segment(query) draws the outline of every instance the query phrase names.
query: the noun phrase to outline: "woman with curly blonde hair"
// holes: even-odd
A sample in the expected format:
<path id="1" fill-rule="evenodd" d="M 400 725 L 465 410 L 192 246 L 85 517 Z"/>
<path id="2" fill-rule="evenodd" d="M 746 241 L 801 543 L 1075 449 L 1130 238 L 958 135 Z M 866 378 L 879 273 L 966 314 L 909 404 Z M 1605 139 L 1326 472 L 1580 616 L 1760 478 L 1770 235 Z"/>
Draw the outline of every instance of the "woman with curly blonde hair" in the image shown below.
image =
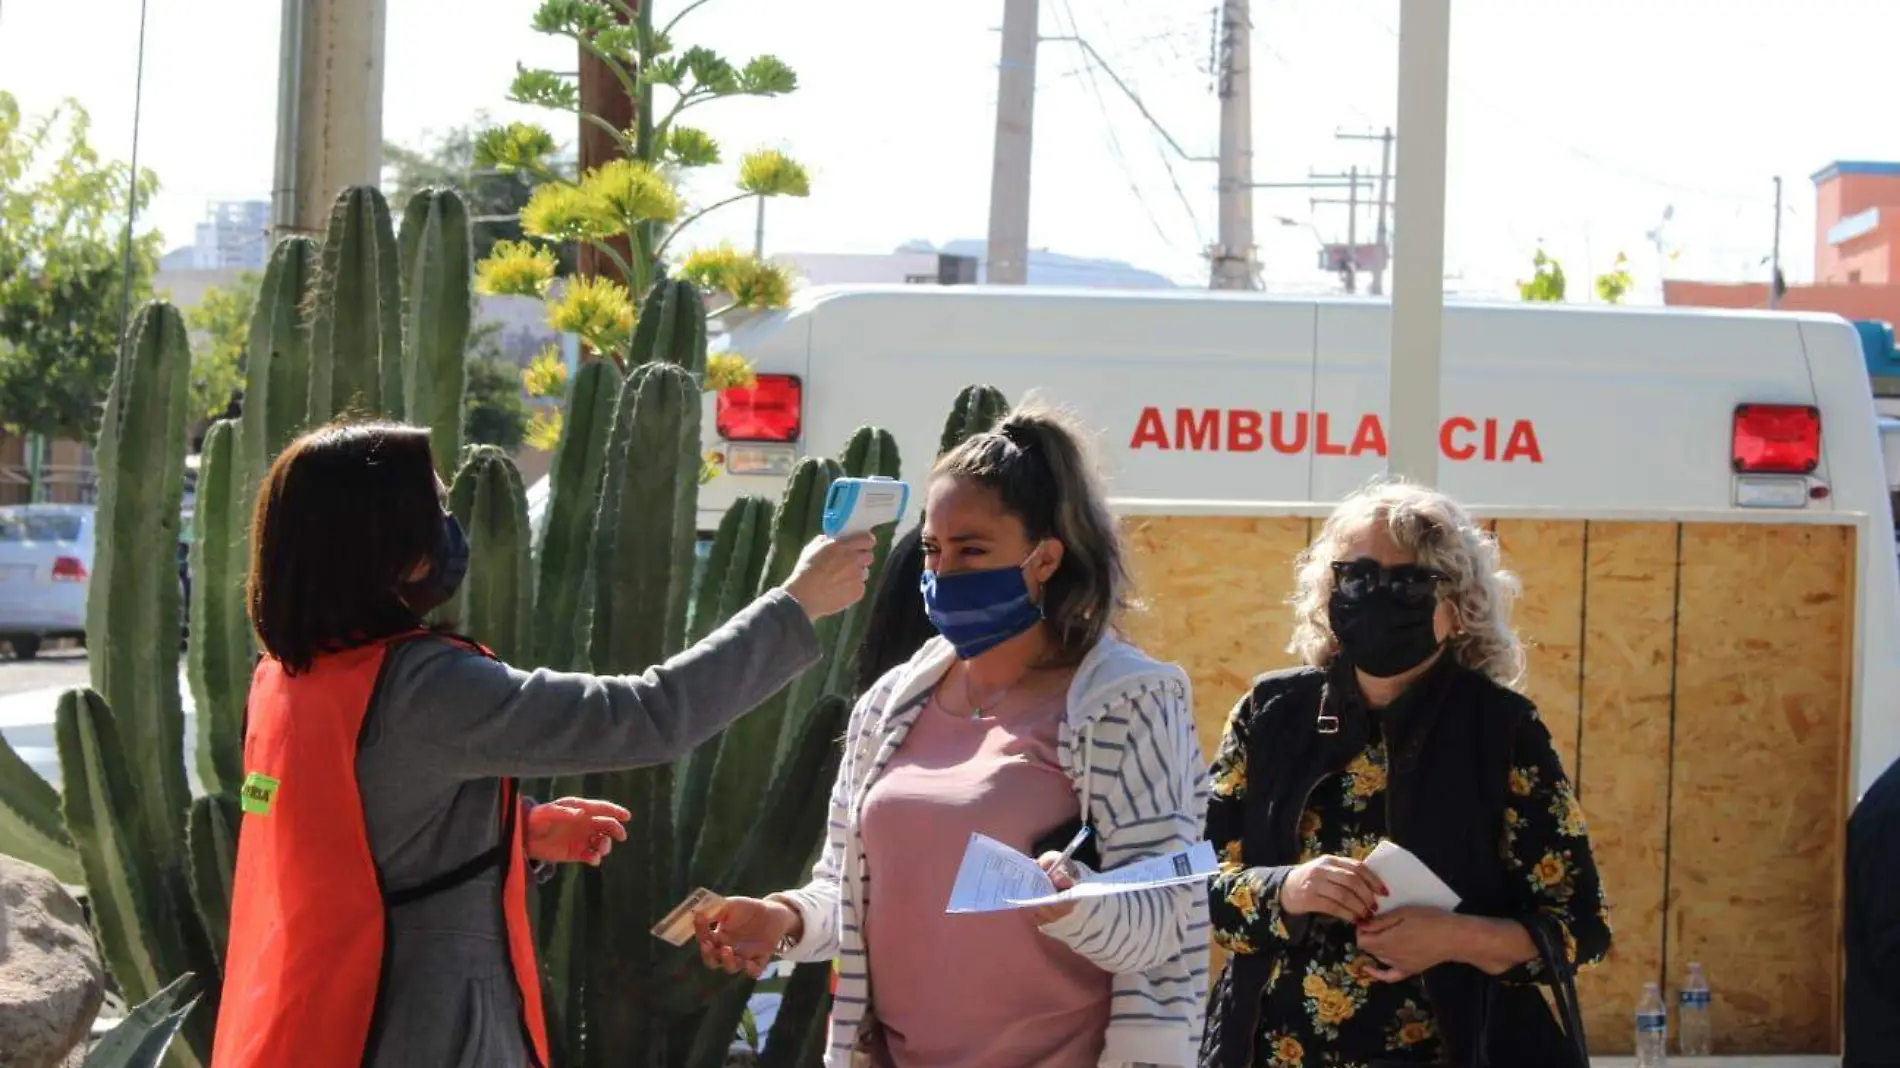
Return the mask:
<path id="1" fill-rule="evenodd" d="M 1495 539 L 1444 493 L 1401 482 L 1378 482 L 1342 502 L 1298 561 L 1292 650 L 1306 666 L 1260 676 L 1232 713 L 1212 769 L 1207 834 L 1222 858 L 1209 894 L 1214 940 L 1232 954 L 1215 990 L 1201 1058 L 1202 1068 L 1443 1063 L 1511 1068 L 1583 1068 L 1571 975 L 1606 955 L 1612 932 L 1580 807 L 1546 729 L 1518 686 L 1524 658 L 1509 618 L 1516 578 L 1501 568 Z M 1442 878 L 1461 899 L 1456 910 L 1385 904 L 1390 891 L 1365 859 L 1385 839 L 1406 848 Z M 1565 1019 L 1560 1025 L 1535 987 L 1551 984 Z"/>

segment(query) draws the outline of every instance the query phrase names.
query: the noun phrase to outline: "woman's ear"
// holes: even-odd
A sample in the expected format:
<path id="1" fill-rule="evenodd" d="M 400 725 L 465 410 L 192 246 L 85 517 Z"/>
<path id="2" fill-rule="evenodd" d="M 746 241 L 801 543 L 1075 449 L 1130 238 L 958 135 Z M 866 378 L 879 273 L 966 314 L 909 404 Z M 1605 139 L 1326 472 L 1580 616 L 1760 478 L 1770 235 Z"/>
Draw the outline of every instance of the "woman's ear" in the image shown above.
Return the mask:
<path id="1" fill-rule="evenodd" d="M 1060 567 L 1065 554 L 1065 547 L 1059 539 L 1052 536 L 1044 539 L 1032 553 L 1029 563 L 1028 574 L 1039 588 L 1047 583 Z"/>

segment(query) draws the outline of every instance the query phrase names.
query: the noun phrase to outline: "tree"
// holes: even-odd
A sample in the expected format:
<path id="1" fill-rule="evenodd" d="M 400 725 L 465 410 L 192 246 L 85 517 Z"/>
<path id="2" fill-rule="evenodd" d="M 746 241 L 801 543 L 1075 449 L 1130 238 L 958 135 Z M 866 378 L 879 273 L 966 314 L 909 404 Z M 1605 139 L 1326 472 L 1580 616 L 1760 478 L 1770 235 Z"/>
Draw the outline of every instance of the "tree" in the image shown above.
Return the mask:
<path id="1" fill-rule="evenodd" d="M 486 113 L 476 113 L 473 125 L 456 126 L 423 145 L 412 147 L 384 143 L 384 186 L 392 203 L 403 203 L 418 190 L 430 187 L 452 188 L 463 196 L 473 222 L 473 252 L 476 259 L 488 258 L 498 241 L 521 241 L 524 235 L 518 215 L 530 198 L 536 181 L 521 171 L 501 171 L 478 164 L 475 129 L 492 125 Z M 557 274 L 564 277 L 574 270 L 575 246 L 570 242 L 555 246 L 558 261 Z M 556 173 L 567 173 L 566 165 L 551 158 L 546 165 Z"/>
<path id="2" fill-rule="evenodd" d="M 495 339 L 500 329 L 500 323 L 488 322 L 476 326 L 470 337 L 465 408 L 464 440 L 466 444 L 493 445 L 511 453 L 519 449 L 526 439 L 530 418 L 524 397 L 522 370 L 518 365 L 501 355 Z"/>
<path id="3" fill-rule="evenodd" d="M 1522 301 L 1562 303 L 1566 298 L 1566 278 L 1560 262 L 1539 247 L 1533 257 L 1533 276 L 1527 281 L 1521 280 L 1517 283 Z"/>
<path id="4" fill-rule="evenodd" d="M 689 204 L 681 186 L 689 172 L 721 164 L 724 150 L 708 131 L 679 122 L 687 112 L 709 102 L 740 97 L 775 97 L 795 91 L 798 79 L 791 68 L 775 56 L 759 55 L 737 66 L 706 46 L 677 47 L 675 33 L 682 19 L 705 1 L 690 2 L 662 26 L 655 26 L 652 4 L 543 0 L 532 21 L 536 32 L 571 41 L 625 89 L 635 106 L 631 129 L 586 109 L 574 74 L 521 66 L 509 92 L 509 101 L 557 112 L 611 138 L 619 157 L 591 167 L 574 179 L 557 172 L 551 161 L 557 143 L 552 132 L 530 123 L 517 122 L 484 130 L 475 140 L 475 168 L 527 177 L 534 189 L 519 212 L 524 240 L 498 241 L 476 267 L 479 292 L 533 296 L 547 301 L 549 326 L 578 335 L 589 354 L 622 362 L 634 329 L 638 301 L 671 262 L 678 277 L 726 298 L 720 310 L 784 306 L 792 283 L 784 269 L 724 246 L 680 257 L 674 243 L 695 221 L 722 207 L 757 197 L 808 197 L 811 184 L 805 167 L 777 149 L 759 149 L 740 158 L 733 192 L 703 205 Z M 711 392 L 753 382 L 750 365 L 737 353 L 709 359 L 703 387 Z M 607 270 L 554 284 L 559 262 L 550 244 L 584 246 Z M 537 412 L 528 439 L 539 447 L 559 438 L 558 413 Z M 564 378 L 540 358 L 526 378 L 530 393 L 561 386 Z"/>
<path id="5" fill-rule="evenodd" d="M 141 302 L 149 292 L 162 238 L 153 231 L 132 239 L 128 274 L 124 230 L 128 204 L 147 205 L 159 186 L 153 172 L 102 159 L 88 142 L 89 115 L 70 99 L 46 116 L 25 123 L 15 97 L 0 91 L 0 427 L 12 432 L 81 439 L 92 438 L 103 398 L 114 371 L 127 302 Z"/>
<path id="6" fill-rule="evenodd" d="M 194 334 L 190 391 L 191 416 L 194 420 L 222 415 L 243 385 L 244 359 L 253 310 L 261 287 L 261 274 L 249 270 L 240 272 L 229 285 L 209 288 L 197 305 L 185 311 L 186 322 Z"/>

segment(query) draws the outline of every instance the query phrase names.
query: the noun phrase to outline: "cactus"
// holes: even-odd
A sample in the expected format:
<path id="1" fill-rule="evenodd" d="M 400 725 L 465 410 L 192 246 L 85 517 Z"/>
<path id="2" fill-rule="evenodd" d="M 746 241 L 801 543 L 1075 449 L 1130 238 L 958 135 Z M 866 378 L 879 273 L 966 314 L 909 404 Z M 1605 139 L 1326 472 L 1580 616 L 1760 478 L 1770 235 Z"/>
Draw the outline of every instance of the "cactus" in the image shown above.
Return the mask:
<path id="1" fill-rule="evenodd" d="M 1005 396 L 996 387 L 988 385 L 972 385 L 959 392 L 946 421 L 938 455 L 946 454 L 971 437 L 992 429 L 1008 411 L 1009 405 Z"/>
<path id="2" fill-rule="evenodd" d="M 405 210 L 400 231 L 399 254 L 402 283 L 403 407 L 408 422 L 429 428 L 438 474 L 446 480 L 453 478 L 460 453 L 466 373 L 466 351 L 473 307 L 471 286 L 472 254 L 469 215 L 461 199 L 453 192 L 426 188 L 412 197 Z"/>
<path id="3" fill-rule="evenodd" d="M 33 770 L 12 748 L 0 740 L 0 852 L 46 869 L 64 884 L 83 883 L 83 871 L 61 819 L 59 793 Z"/>
<path id="4" fill-rule="evenodd" d="M 477 635 L 503 661 L 517 660 L 527 652 L 526 630 L 533 589 L 529 549 L 530 537 L 524 488 L 518 470 L 504 452 L 490 445 L 474 448 L 453 479 L 449 507 L 467 533 L 471 550 L 471 567 L 454 602 L 451 614 L 467 632 Z"/>
<path id="5" fill-rule="evenodd" d="M 250 489 L 238 441 L 241 431 L 231 420 L 214 421 L 203 442 L 189 567 L 194 574 L 212 580 L 199 586 L 191 601 L 188 676 L 196 708 L 199 777 L 209 791 L 235 792 L 242 780 L 241 741 L 243 714 L 254 664 L 254 641 L 247 617 L 244 580 Z"/>
<path id="6" fill-rule="evenodd" d="M 371 187 L 352 187 L 339 196 L 330 215 L 317 284 L 311 330 L 308 425 L 317 425 L 340 413 L 399 414 L 403 397 L 402 324 L 397 252 L 388 207 L 381 193 Z"/>
<path id="7" fill-rule="evenodd" d="M 284 239 L 272 251 L 253 312 L 247 342 L 242 427 L 242 450 L 248 484 L 253 487 L 263 476 L 270 459 L 306 424 L 310 411 L 311 353 L 305 303 L 318 269 L 321 254 L 315 241 L 300 236 Z"/>
<path id="8" fill-rule="evenodd" d="M 550 472 L 550 490 L 544 518 L 544 529 L 537 534 L 540 550 L 533 630 L 534 663 L 560 670 L 577 670 L 586 666 L 587 624 L 591 602 L 591 577 L 588 568 L 615 407 L 623 379 L 613 361 L 596 360 L 581 367 L 570 383 L 561 430 Z"/>
<path id="9" fill-rule="evenodd" d="M 196 798 L 190 811 L 186 844 L 189 853 L 191 894 L 206 933 L 212 941 L 220 967 L 225 960 L 236 857 L 237 830 L 241 818 L 239 804 L 232 792 Z"/>
<path id="10" fill-rule="evenodd" d="M 664 361 L 679 365 L 697 377 L 704 375 L 707 359 L 708 337 L 703 294 L 690 282 L 661 280 L 654 285 L 645 299 L 630 346 L 631 363 L 647 361 Z"/>

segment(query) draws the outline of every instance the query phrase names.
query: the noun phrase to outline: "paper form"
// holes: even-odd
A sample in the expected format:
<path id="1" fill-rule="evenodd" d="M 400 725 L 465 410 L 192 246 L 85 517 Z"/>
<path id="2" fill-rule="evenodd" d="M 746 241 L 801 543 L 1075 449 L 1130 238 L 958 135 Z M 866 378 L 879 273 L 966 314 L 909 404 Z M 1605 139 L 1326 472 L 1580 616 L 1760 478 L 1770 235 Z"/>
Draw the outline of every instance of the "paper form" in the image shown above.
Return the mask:
<path id="1" fill-rule="evenodd" d="M 1129 864 L 1110 872 L 1094 874 L 1070 889 L 1059 892 L 1035 860 L 987 836 L 973 833 L 952 889 L 946 913 L 974 913 L 1029 908 L 1075 900 L 1108 896 L 1205 881 L 1217 868 L 1211 843 L 1202 842 L 1182 851 Z"/>
<path id="2" fill-rule="evenodd" d="M 1425 906 L 1449 911 L 1456 910 L 1461 898 L 1417 856 L 1390 840 L 1382 840 L 1366 858 L 1364 864 L 1382 879 L 1392 894 L 1379 903 L 1382 912 L 1409 906 Z"/>

